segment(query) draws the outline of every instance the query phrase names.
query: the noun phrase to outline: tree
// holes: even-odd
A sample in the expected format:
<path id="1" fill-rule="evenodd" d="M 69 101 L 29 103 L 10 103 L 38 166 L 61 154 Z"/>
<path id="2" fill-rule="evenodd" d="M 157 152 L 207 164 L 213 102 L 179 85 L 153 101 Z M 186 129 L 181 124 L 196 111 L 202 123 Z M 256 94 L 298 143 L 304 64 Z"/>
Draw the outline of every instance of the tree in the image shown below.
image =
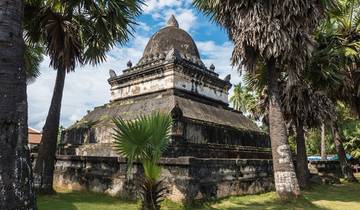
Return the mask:
<path id="1" fill-rule="evenodd" d="M 339 160 L 343 175 L 344 175 L 345 179 L 351 182 L 358 182 L 354 175 L 350 166 L 347 161 L 346 154 L 343 144 L 344 138 L 341 133 L 339 129 L 339 126 L 337 122 L 334 122 L 331 127 L 333 135 L 334 140 L 334 144 L 338 154 Z"/>
<path id="2" fill-rule="evenodd" d="M 43 130 L 42 138 L 34 171 L 35 173 L 35 185 L 38 190 L 44 193 L 52 193 L 53 176 L 56 147 L 60 117 L 62 96 L 66 74 L 75 70 L 76 65 L 82 65 L 89 64 L 96 65 L 106 60 L 106 52 L 116 45 L 122 45 L 127 41 L 132 29 L 135 17 L 140 14 L 142 2 L 141 0 L 131 0 L 121 1 L 111 0 L 107 1 L 103 0 L 98 1 L 76 0 L 63 1 L 57 0 L 53 1 L 39 0 L 28 0 L 26 5 L 25 14 L 25 26 L 26 38 L 29 43 L 40 43 L 45 46 L 45 52 L 50 56 L 50 64 L 57 72 L 52 100 Z"/>
<path id="3" fill-rule="evenodd" d="M 311 47 L 313 44 L 311 35 L 322 15 L 323 7 L 322 2 L 310 0 L 294 0 L 284 1 L 276 0 L 264 1 L 260 0 L 250 1 L 239 0 L 241 1 L 226 0 L 222 1 L 212 0 L 194 0 L 195 6 L 208 15 L 215 21 L 225 28 L 235 45 L 232 55 L 232 65 L 237 66 L 243 65 L 249 72 L 253 71 L 259 62 L 265 63 L 267 71 L 267 79 L 269 99 L 269 116 L 270 134 L 272 149 L 275 183 L 276 191 L 281 198 L 298 197 L 300 192 L 293 164 L 283 115 L 281 109 L 281 105 L 279 92 L 278 79 L 281 74 L 278 70 L 287 70 L 292 80 L 304 69 L 308 59 L 311 55 Z"/>
<path id="4" fill-rule="evenodd" d="M 313 82 L 315 86 L 322 90 L 326 91 L 330 98 L 331 98 L 335 101 L 341 101 L 347 103 L 360 118 L 360 57 L 358 56 L 360 53 L 360 2 L 355 0 L 343 0 L 338 2 L 337 7 L 336 7 L 328 11 L 328 17 L 320 26 L 316 35 L 316 41 L 319 43 L 313 57 L 314 57 L 313 61 L 311 64 L 309 79 Z"/>
<path id="5" fill-rule="evenodd" d="M 162 187 L 162 181 L 159 181 L 161 173 L 161 168 L 158 164 L 162 154 L 168 147 L 170 139 L 170 133 L 172 124 L 172 120 L 170 114 L 154 113 L 149 116 L 139 118 L 132 121 L 126 121 L 121 118 L 114 119 L 114 123 L 116 126 L 114 130 L 114 143 L 116 151 L 122 156 L 126 157 L 128 160 L 129 170 L 131 170 L 134 161 L 140 161 L 143 167 L 145 176 L 142 182 L 141 186 L 142 210 L 156 210 L 160 209 L 160 203 L 163 199 L 166 188 Z"/>
<path id="6" fill-rule="evenodd" d="M 338 102 L 337 107 L 338 114 L 339 118 L 339 127 L 344 138 L 344 147 L 347 153 L 349 153 L 355 158 L 360 158 L 360 119 L 358 119 L 352 114 L 350 109 L 348 105 L 340 102 Z"/>
<path id="7" fill-rule="evenodd" d="M 359 14 L 356 19 L 354 15 L 360 13 L 355 10 L 359 11 L 359 3 L 351 0 L 345 1 L 338 1 L 338 7 L 328 11 L 328 17 L 320 26 L 316 35 L 316 39 L 318 43 L 311 62 L 310 62 L 306 76 L 308 81 L 310 81 L 316 89 L 322 90 L 335 104 L 339 101 L 344 101 L 353 107 L 355 112 L 357 111 L 357 99 L 359 98 L 358 85 L 359 74 L 357 74 L 359 63 L 360 42 L 359 23 L 354 27 L 352 23 L 359 22 L 360 18 Z M 339 124 L 338 120 L 333 120 L 330 126 L 333 134 L 334 144 L 338 154 L 343 174 L 348 181 L 357 182 L 357 180 L 353 174 L 346 159 L 343 143 L 345 140 L 339 129 Z"/>
<path id="8" fill-rule="evenodd" d="M 360 120 L 360 56 L 359 58 L 360 50 L 360 2 L 357 0 L 344 0 L 339 2 L 339 9 L 331 13 L 331 17 L 328 24 L 334 28 L 334 38 L 338 40 L 336 47 L 342 52 L 343 64 L 343 68 L 339 69 L 345 77 L 339 89 L 336 93 L 342 93 L 337 95 L 337 99 L 349 104 L 355 114 L 356 112 Z"/>
<path id="9" fill-rule="evenodd" d="M 322 123 L 321 126 L 321 160 L 325 161 L 326 159 L 327 161 L 326 148 L 326 130 L 325 123 Z"/>
<path id="10" fill-rule="evenodd" d="M 240 83 L 236 85 L 235 85 L 233 94 L 232 95 L 230 98 L 230 101 L 233 105 L 235 110 L 241 111 L 241 112 L 245 113 L 249 113 L 251 109 L 255 106 L 255 98 L 254 96 L 248 88 L 241 85 L 241 83 Z"/>
<path id="11" fill-rule="evenodd" d="M 336 113 L 332 101 L 323 94 L 317 91 L 314 91 L 305 81 L 301 82 L 300 81 L 283 89 L 282 98 L 282 110 L 283 110 L 286 122 L 294 127 L 296 132 L 296 145 L 297 175 L 301 188 L 308 188 L 308 180 L 310 173 L 308 168 L 308 164 L 305 139 L 305 128 L 319 127 L 324 121 L 334 121 Z"/>
<path id="12" fill-rule="evenodd" d="M 307 164 L 307 157 L 305 137 L 305 128 L 309 129 L 313 127 L 318 127 L 323 121 L 334 121 L 335 109 L 330 99 L 329 99 L 323 94 L 315 90 L 303 79 L 299 78 L 291 83 L 289 83 L 289 76 L 283 73 L 282 76 L 279 80 L 281 106 L 290 136 L 295 130 L 296 154 L 296 173 L 300 187 L 303 188 L 308 188 L 308 180 L 310 173 Z M 268 106 L 269 101 L 269 97 L 266 90 L 266 70 L 263 65 L 259 65 L 254 74 L 245 74 L 244 78 L 246 85 L 255 90 L 262 90 L 261 99 L 253 111 L 255 110 L 254 116 L 261 114 L 263 118 L 263 122 L 267 124 L 268 110 L 263 108 Z"/>
<path id="13" fill-rule="evenodd" d="M 9 1 L 0 0 L 0 149 L 0 209 L 8 210 L 15 209 L 36 209 L 36 200 L 32 185 L 33 184 L 32 173 L 29 150 L 27 144 L 27 106 L 26 83 L 26 74 L 24 66 L 24 46 L 22 26 L 23 12 L 23 2 L 19 0 Z"/>

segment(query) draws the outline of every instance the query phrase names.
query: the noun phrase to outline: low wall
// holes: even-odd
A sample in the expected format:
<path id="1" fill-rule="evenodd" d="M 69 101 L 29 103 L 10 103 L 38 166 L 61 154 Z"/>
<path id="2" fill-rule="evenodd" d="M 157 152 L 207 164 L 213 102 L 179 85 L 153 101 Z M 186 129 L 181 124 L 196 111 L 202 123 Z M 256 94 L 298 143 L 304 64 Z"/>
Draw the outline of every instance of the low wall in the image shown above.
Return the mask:
<path id="1" fill-rule="evenodd" d="M 336 176 L 334 177 L 342 178 L 343 176 L 340 165 L 339 161 L 309 161 L 308 165 L 310 172 L 310 173 L 314 174 L 323 175 Z"/>
<path id="2" fill-rule="evenodd" d="M 253 160 L 237 159 L 213 159 L 186 157 L 180 157 L 176 158 L 163 158 L 160 163 L 163 167 L 162 174 L 162 178 L 168 186 L 167 198 L 176 201 L 188 202 L 197 199 L 219 198 L 231 195 L 251 194 L 269 191 L 274 188 L 273 179 L 272 163 L 271 160 L 252 159 Z M 103 192 L 115 196 L 130 198 L 135 198 L 136 190 L 137 185 L 127 180 L 127 166 L 125 158 L 115 157 L 99 157 L 61 155 L 57 157 L 54 180 L 55 185 L 76 190 L 88 190 L 98 192 Z M 143 172 L 141 165 L 135 163 L 132 173 L 132 177 L 141 177 Z"/>

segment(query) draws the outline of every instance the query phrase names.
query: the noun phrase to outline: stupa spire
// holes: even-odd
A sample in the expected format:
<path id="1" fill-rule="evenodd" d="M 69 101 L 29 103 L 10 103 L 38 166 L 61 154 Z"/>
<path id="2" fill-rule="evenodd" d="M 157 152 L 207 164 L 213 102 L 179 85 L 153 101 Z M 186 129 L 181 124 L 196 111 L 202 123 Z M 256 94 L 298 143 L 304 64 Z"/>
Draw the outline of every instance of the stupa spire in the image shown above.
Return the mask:
<path id="1" fill-rule="evenodd" d="M 166 26 L 173 26 L 179 28 L 179 25 L 174 15 L 172 14 L 168 21 L 167 22 Z"/>

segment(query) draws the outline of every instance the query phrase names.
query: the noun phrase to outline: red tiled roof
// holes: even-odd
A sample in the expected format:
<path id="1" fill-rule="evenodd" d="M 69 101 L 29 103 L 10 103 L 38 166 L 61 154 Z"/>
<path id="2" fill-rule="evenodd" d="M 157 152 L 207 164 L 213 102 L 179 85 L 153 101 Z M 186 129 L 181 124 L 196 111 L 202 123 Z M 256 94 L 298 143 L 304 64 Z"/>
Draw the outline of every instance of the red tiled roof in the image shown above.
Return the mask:
<path id="1" fill-rule="evenodd" d="M 42 134 L 41 132 L 35 129 L 29 127 L 28 130 L 28 140 L 29 144 L 40 144 L 41 140 Z"/>

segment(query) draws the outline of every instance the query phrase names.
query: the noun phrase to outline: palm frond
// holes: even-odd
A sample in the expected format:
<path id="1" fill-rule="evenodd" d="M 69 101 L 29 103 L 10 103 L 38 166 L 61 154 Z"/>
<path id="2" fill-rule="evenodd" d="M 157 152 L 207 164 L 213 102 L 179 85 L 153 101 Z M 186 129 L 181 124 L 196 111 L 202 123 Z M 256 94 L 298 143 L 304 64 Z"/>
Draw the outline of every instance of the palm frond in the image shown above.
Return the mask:
<path id="1" fill-rule="evenodd" d="M 160 158 L 163 152 L 167 149 L 169 142 L 172 123 L 172 120 L 169 114 L 165 114 L 158 112 L 151 115 L 150 116 L 148 120 L 149 128 L 152 132 L 152 135 L 150 136 L 149 147 L 152 151 L 153 157 L 153 161 L 158 161 Z"/>
<path id="2" fill-rule="evenodd" d="M 143 158 L 146 154 L 145 153 L 145 148 L 147 147 L 151 134 L 151 133 L 146 123 L 146 119 L 142 117 L 133 121 L 126 121 L 121 118 L 117 118 L 113 119 L 115 126 L 113 135 L 114 141 L 114 146 L 116 151 L 121 155 L 128 158 L 129 168 L 130 170 L 134 160 Z"/>
<path id="3" fill-rule="evenodd" d="M 25 15 L 24 28 L 26 40 L 32 43 L 43 43 L 46 47 L 46 52 L 51 58 L 50 65 L 57 69 L 68 71 L 73 71 L 77 65 L 91 64 L 96 65 L 106 60 L 106 53 L 113 47 L 117 45 L 124 45 L 132 34 L 135 23 L 135 18 L 141 13 L 142 0 L 127 0 L 123 1 L 109 0 L 90 1 L 86 0 L 53 1 L 27 0 L 25 3 Z"/>
<path id="4" fill-rule="evenodd" d="M 145 176 L 146 177 L 151 180 L 155 181 L 160 178 L 161 172 L 161 168 L 156 162 L 149 160 L 144 160 L 142 163 L 143 165 Z"/>
<path id="5" fill-rule="evenodd" d="M 37 44 L 33 45 L 33 44 L 28 43 L 25 45 L 24 60 L 24 64 L 26 72 L 27 82 L 29 84 L 35 81 L 40 75 L 40 65 L 43 60 L 43 54 L 44 52 L 43 47 Z"/>
<path id="6" fill-rule="evenodd" d="M 143 163 L 145 161 L 149 161 L 153 163 L 157 163 L 160 158 L 162 154 L 167 148 L 169 144 L 172 122 L 171 118 L 169 114 L 157 113 L 153 113 L 148 116 L 142 116 L 134 120 L 130 121 L 126 121 L 121 118 L 117 118 L 113 119 L 115 126 L 113 135 L 114 141 L 114 147 L 117 152 L 121 155 L 127 158 L 130 165 L 131 166 L 134 160 L 138 160 Z"/>
<path id="7" fill-rule="evenodd" d="M 263 60 L 276 59 L 279 69 L 284 70 L 288 69 L 295 72 L 302 71 L 305 67 L 306 63 L 310 56 L 314 43 L 313 39 L 311 35 L 318 23 L 324 16 L 324 6 L 323 1 L 306 1 L 294 0 L 288 1 L 274 0 L 266 1 L 226 0 L 222 1 L 216 0 L 194 0 L 194 5 L 201 11 L 224 28 L 235 45 L 232 55 L 232 65 L 240 67 L 244 66 L 247 71 L 251 71 Z"/>

